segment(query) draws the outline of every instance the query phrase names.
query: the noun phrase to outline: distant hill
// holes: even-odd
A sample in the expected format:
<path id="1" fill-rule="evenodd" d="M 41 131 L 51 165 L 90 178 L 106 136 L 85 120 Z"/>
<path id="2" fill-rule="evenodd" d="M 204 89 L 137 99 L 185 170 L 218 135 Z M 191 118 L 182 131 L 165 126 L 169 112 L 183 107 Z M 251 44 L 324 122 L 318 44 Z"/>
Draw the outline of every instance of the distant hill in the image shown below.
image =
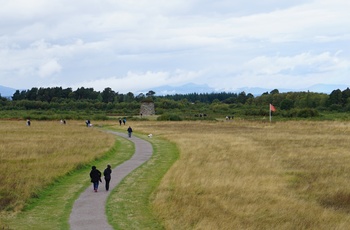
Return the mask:
<path id="1" fill-rule="evenodd" d="M 215 89 L 210 87 L 209 86 L 205 84 L 200 84 L 202 85 L 191 83 L 189 83 L 184 85 L 178 86 L 172 86 L 166 85 L 159 87 L 154 88 L 145 90 L 145 92 L 147 92 L 151 90 L 155 92 L 156 94 L 156 96 L 167 95 L 181 94 L 198 93 L 208 93 L 215 92 Z"/>
<path id="2" fill-rule="evenodd" d="M 293 92 L 306 92 L 308 91 L 318 93 L 322 93 L 329 94 L 334 90 L 340 89 L 342 91 L 346 89 L 346 88 L 350 86 L 342 85 L 321 84 L 317 84 L 307 88 L 299 89 L 286 89 L 284 88 L 278 89 L 280 93 Z M 255 87 L 243 87 L 245 88 L 240 88 L 235 92 L 241 92 L 250 93 L 254 95 L 254 96 L 258 96 L 266 92 L 270 92 L 275 89 L 270 89 Z"/>
<path id="3" fill-rule="evenodd" d="M 321 84 L 317 84 L 308 88 L 309 91 L 312 92 L 320 92 L 330 94 L 334 90 L 340 89 L 342 91 L 350 87 L 350 85 L 333 85 Z M 305 91 L 307 91 L 306 89 Z"/>
<path id="4" fill-rule="evenodd" d="M 9 87 L 1 86 L 0 84 L 0 95 L 3 97 L 12 97 L 16 90 L 17 89 L 14 89 Z"/>
<path id="5" fill-rule="evenodd" d="M 190 83 L 185 85 L 177 86 L 169 86 L 167 85 L 155 88 L 149 89 L 146 91 L 153 90 L 158 95 L 170 95 L 178 94 L 201 93 L 224 92 L 224 90 L 217 90 L 212 88 L 205 84 L 200 85 L 198 84 Z M 345 85 L 317 84 L 308 88 L 298 89 L 278 89 L 280 93 L 291 92 L 307 92 L 307 91 L 319 93 L 323 93 L 330 94 L 334 90 L 339 89 L 343 91 L 349 86 Z M 250 93 L 255 96 L 259 96 L 266 92 L 270 93 L 273 89 L 254 87 L 242 87 L 244 88 L 239 88 L 229 91 L 225 91 L 227 92 L 238 93 L 245 92 L 246 94 Z"/>

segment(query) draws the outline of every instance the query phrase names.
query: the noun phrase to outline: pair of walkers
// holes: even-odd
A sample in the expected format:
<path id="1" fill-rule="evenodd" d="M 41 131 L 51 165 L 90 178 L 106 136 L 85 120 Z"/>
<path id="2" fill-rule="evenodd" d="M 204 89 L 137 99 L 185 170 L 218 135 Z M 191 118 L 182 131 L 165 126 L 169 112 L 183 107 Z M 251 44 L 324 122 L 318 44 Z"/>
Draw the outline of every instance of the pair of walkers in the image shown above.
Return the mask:
<path id="1" fill-rule="evenodd" d="M 93 188 L 96 193 L 98 191 L 99 183 L 100 182 L 102 182 L 101 178 L 102 174 L 96 167 L 97 166 L 92 166 L 92 170 L 90 171 L 90 175 L 91 181 L 93 184 Z M 103 173 L 105 181 L 105 187 L 107 192 L 109 189 L 109 185 L 111 178 L 111 174 L 112 172 L 111 167 L 112 166 L 108 165 L 107 166 Z"/>

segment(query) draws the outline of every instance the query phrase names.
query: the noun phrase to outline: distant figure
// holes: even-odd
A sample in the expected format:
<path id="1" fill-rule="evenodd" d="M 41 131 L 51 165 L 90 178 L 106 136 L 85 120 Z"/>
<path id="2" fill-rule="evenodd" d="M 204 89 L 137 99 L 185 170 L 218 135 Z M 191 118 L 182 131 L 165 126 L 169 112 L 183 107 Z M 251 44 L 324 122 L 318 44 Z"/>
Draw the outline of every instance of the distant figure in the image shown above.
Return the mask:
<path id="1" fill-rule="evenodd" d="M 65 125 L 66 124 L 66 120 L 63 120 L 63 124 Z"/>
<path id="2" fill-rule="evenodd" d="M 109 189 L 109 185 L 111 178 L 111 172 L 112 174 L 111 166 L 108 164 L 106 169 L 105 169 L 103 173 L 105 181 L 105 186 L 107 192 Z"/>
<path id="3" fill-rule="evenodd" d="M 31 123 L 30 118 L 29 120 L 28 118 L 26 123 L 28 127 L 29 125 L 30 127 Z"/>
<path id="4" fill-rule="evenodd" d="M 123 119 L 123 123 L 125 126 L 126 122 L 126 118 Z"/>
<path id="5" fill-rule="evenodd" d="M 144 114 L 140 113 L 141 119 L 142 117 L 142 115 Z"/>
<path id="6" fill-rule="evenodd" d="M 90 120 L 86 120 L 86 125 L 87 127 L 91 127 L 92 126 Z"/>
<path id="7" fill-rule="evenodd" d="M 119 119 L 119 123 L 121 126 L 122 122 L 122 119 Z"/>
<path id="8" fill-rule="evenodd" d="M 127 128 L 129 138 L 130 138 L 133 131 L 131 127 L 129 126 L 128 130 Z"/>
<path id="9" fill-rule="evenodd" d="M 97 166 L 92 166 L 92 170 L 90 171 L 90 175 L 91 181 L 93 184 L 93 188 L 96 193 L 98 190 L 99 182 L 102 182 L 101 177 L 101 172 L 95 167 Z"/>

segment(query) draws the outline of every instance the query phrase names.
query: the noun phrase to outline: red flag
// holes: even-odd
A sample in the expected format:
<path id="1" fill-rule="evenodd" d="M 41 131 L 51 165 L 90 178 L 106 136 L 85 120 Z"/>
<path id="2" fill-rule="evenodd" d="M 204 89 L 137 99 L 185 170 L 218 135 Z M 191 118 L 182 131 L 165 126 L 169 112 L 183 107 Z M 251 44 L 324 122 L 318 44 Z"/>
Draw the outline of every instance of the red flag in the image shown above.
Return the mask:
<path id="1" fill-rule="evenodd" d="M 275 107 L 271 104 L 270 105 L 270 110 L 274 112 L 276 111 Z"/>

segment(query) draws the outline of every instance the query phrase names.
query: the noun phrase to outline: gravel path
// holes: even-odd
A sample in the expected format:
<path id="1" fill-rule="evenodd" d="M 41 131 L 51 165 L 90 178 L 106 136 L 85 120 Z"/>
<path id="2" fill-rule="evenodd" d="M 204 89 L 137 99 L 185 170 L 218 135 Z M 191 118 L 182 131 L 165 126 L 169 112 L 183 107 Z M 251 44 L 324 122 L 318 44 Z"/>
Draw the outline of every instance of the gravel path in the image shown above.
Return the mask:
<path id="1" fill-rule="evenodd" d="M 70 217 L 69 222 L 71 230 L 97 230 L 95 229 L 104 230 L 113 230 L 112 226 L 108 224 L 105 212 L 105 205 L 109 192 L 105 190 L 103 182 L 99 187 L 99 191 L 96 193 L 93 191 L 92 184 L 85 190 L 75 202 Z M 132 158 L 112 170 L 112 178 L 110 184 L 110 191 L 116 187 L 124 177 L 148 160 L 151 156 L 153 151 L 151 144 L 149 142 L 133 136 L 130 139 L 126 134 L 110 131 L 108 132 L 131 140 L 135 145 L 135 152 Z M 99 170 L 103 172 L 104 168 Z"/>

